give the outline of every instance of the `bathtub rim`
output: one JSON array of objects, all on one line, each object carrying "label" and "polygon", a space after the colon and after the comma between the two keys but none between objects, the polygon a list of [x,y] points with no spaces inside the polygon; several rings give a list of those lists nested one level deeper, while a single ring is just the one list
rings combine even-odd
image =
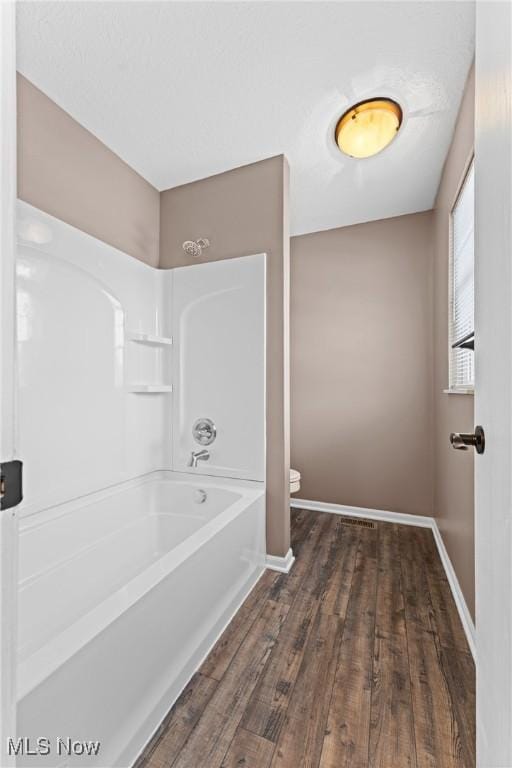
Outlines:
[{"label": "bathtub rim", "polygon": [[[93,496],[98,500],[116,495],[145,483],[163,481],[189,486],[200,485],[206,488],[221,488],[237,492],[241,496],[192,534],[85,614],[24,659],[18,661],[17,678],[17,700],[19,701],[77,653],[126,611],[201,548],[246,509],[265,495],[265,484],[257,481],[243,481],[164,470],[160,470],[140,477],[139,482],[133,480],[72,501],[73,510],[94,502],[79,503]],[[59,513],[45,519],[53,519],[67,513],[61,509]],[[260,567],[265,568],[264,556]]]}]

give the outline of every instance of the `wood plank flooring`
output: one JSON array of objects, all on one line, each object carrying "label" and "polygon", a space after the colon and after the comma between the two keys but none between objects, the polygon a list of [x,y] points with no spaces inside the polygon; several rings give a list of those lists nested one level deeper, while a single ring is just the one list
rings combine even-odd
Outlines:
[{"label": "wood plank flooring", "polygon": [[170,712],[140,759],[136,768],[431,768],[473,768],[475,764],[475,677],[473,661],[430,530],[377,522],[373,529],[350,525],[340,516],[296,510],[292,511],[292,546],[297,559],[289,575],[266,572]]}]

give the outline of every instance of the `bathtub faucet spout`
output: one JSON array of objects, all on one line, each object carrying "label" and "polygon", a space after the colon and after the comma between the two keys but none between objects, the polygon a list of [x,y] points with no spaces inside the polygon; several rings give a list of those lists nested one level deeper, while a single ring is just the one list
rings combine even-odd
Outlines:
[{"label": "bathtub faucet spout", "polygon": [[193,468],[197,468],[198,461],[207,461],[210,457],[209,451],[205,449],[202,449],[198,451],[192,451],[188,464],[188,466]]}]

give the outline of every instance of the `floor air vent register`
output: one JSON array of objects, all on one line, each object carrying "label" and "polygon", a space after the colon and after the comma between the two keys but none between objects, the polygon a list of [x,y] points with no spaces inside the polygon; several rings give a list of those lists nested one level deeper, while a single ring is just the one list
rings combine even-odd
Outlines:
[{"label": "floor air vent register", "polygon": [[370,521],[356,518],[349,518],[343,517],[341,520],[341,524],[361,527],[369,529],[376,529],[375,523]]}]

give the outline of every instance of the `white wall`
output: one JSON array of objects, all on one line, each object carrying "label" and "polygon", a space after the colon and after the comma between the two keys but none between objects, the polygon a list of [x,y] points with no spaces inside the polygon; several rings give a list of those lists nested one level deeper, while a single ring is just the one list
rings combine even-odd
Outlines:
[{"label": "white wall", "polygon": [[173,469],[191,471],[187,465],[192,451],[202,449],[193,439],[192,426],[198,418],[207,417],[213,420],[217,429],[216,441],[209,446],[210,460],[198,464],[197,473],[262,481],[265,477],[265,255],[260,254],[173,269],[173,276],[174,383],[173,412]]},{"label": "white wall", "polygon": [[170,274],[155,269],[24,203],[18,202],[17,305],[17,449],[24,462],[24,500],[19,513],[29,513],[154,470],[170,467],[171,394],[134,394],[133,384],[170,382],[170,347],[145,345],[130,339],[130,331],[170,336],[170,307],[163,294],[170,291]]}]

